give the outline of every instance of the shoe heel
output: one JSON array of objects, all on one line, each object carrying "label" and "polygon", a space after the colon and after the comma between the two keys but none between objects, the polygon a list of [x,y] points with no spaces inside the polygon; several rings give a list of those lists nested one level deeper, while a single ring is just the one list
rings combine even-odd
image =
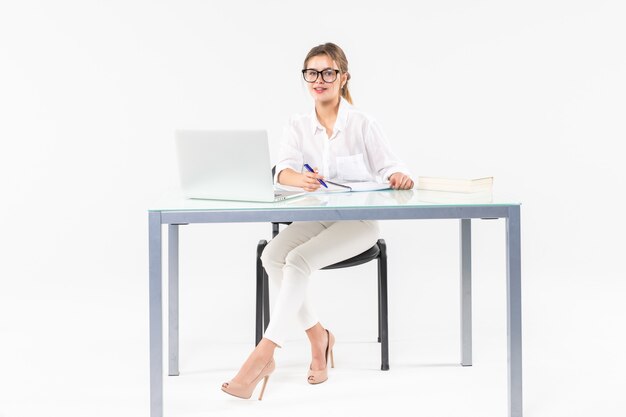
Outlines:
[{"label": "shoe heel", "polygon": [[333,350],[330,350],[330,356],[331,368],[334,368],[335,367],[334,358]]},{"label": "shoe heel", "polygon": [[267,383],[269,379],[269,375],[268,375],[264,377],[264,381],[262,387],[258,400],[261,401],[266,387]]}]

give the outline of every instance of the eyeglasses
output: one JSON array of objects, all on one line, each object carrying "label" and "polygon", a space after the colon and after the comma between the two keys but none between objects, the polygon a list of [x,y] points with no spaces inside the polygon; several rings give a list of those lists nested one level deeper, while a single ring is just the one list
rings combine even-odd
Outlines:
[{"label": "eyeglasses", "polygon": [[321,75],[324,82],[330,83],[334,82],[337,78],[337,76],[340,72],[340,70],[329,68],[319,71],[310,68],[308,69],[303,69],[302,71],[303,77],[306,82],[313,83],[317,81],[320,75]]}]

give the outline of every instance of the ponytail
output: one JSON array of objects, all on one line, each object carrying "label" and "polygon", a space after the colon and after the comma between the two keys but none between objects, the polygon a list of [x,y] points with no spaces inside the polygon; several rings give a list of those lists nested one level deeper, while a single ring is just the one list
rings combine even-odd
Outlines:
[{"label": "ponytail", "polygon": [[351,104],[353,104],[352,98],[348,87],[348,80],[350,80],[351,76],[348,72],[347,74],[347,80],[345,84],[341,89],[341,96],[347,101]]}]

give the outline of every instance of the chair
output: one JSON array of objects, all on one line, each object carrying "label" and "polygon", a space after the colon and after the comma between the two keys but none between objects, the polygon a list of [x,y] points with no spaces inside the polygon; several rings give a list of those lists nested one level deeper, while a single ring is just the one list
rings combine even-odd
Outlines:
[{"label": "chair", "polygon": [[[376,244],[364,252],[346,260],[322,268],[322,270],[337,269],[360,265],[376,259],[378,260],[378,341],[381,345],[381,370],[389,370],[388,349],[387,270],[386,244],[383,239],[379,239]],[[256,333],[255,344],[259,343],[270,321],[268,276],[262,265],[261,255],[268,242],[264,240],[260,240],[257,246],[256,263]],[[279,231],[280,224],[290,224],[290,222],[272,222],[272,238],[276,237]],[[271,172],[274,173],[274,167]]]}]

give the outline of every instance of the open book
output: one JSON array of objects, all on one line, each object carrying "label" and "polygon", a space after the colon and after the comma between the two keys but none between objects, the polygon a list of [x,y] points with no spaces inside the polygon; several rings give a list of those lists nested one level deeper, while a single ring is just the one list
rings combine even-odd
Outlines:
[{"label": "open book", "polygon": [[[318,190],[312,193],[346,192],[350,192],[373,191],[390,189],[389,183],[367,182],[343,182],[331,181],[324,179],[324,181],[328,186],[328,188],[321,186]],[[288,191],[302,191],[302,188],[279,184],[275,184],[276,188]]]}]

